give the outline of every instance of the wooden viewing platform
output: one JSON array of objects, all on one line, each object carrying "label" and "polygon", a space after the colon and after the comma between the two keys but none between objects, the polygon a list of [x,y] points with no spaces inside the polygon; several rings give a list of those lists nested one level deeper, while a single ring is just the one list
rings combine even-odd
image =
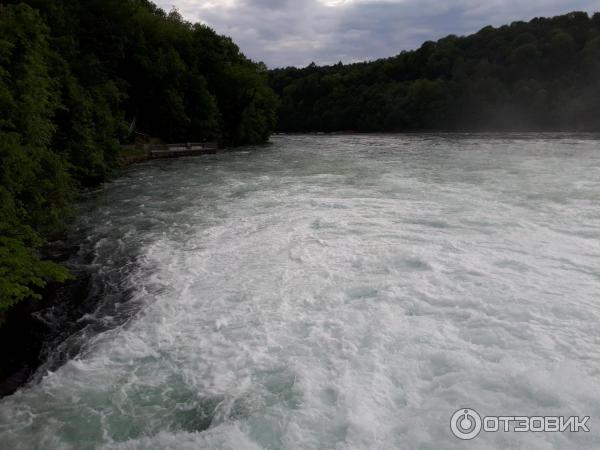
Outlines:
[{"label": "wooden viewing platform", "polygon": [[173,158],[183,156],[196,156],[216,154],[219,149],[217,142],[192,142],[164,144],[157,138],[135,129],[136,119],[134,119],[130,126],[128,138],[129,143],[120,145],[119,159],[122,164],[130,164],[154,159],[167,158]]},{"label": "wooden viewing platform", "polygon": [[147,147],[147,154],[150,159],[165,158],[170,158],[184,156],[190,156],[212,154],[217,153],[218,147],[217,142],[207,142],[205,143],[182,143],[159,145],[151,145]]}]

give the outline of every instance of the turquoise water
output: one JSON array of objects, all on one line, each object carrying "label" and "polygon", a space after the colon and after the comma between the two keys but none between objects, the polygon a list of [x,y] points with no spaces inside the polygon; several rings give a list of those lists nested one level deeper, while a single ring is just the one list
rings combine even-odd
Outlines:
[{"label": "turquoise water", "polygon": [[600,299],[600,145],[596,137],[583,135],[451,135],[274,136],[271,145],[207,157],[150,162],[136,166],[84,203],[76,234],[93,258],[85,262],[103,296],[97,308],[86,320],[106,323],[107,331],[84,330],[62,344],[61,350],[78,348],[78,355],[57,369],[51,364],[41,368],[34,382],[0,402],[0,448],[144,449],[148,448],[309,449],[464,448],[466,444],[450,434],[449,419],[458,408],[471,407],[483,415],[589,415],[591,433],[483,433],[472,443],[475,448],[600,448]]}]

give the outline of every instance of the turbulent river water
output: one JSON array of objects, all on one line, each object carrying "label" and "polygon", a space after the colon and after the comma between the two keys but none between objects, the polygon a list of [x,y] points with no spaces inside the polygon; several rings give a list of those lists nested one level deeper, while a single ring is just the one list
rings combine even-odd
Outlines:
[{"label": "turbulent river water", "polygon": [[0,448],[81,449],[225,448],[230,449],[437,449],[466,448],[450,431],[450,417],[458,408],[471,407],[483,415],[590,415],[589,433],[480,433],[471,448],[600,448],[600,140],[591,135],[450,135],[274,136],[271,145],[205,157],[150,162],[138,165],[83,203],[77,229],[84,263],[101,291],[97,308],[82,319],[91,323],[62,344],[60,351],[73,354],[63,366],[45,365],[30,384],[0,402]]}]

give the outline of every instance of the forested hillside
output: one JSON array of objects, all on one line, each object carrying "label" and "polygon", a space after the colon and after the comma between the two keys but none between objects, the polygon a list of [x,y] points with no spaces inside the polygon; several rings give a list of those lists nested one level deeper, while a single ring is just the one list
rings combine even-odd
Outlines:
[{"label": "forested hillside", "polygon": [[426,42],[418,50],[405,52],[394,57],[365,63],[320,67],[313,65],[301,69],[291,68],[270,71],[270,84],[282,99],[278,125],[278,131],[393,131],[430,129],[443,130],[587,130],[600,131],[600,13],[590,17],[586,13],[575,12],[563,16],[535,19],[528,23],[516,22],[499,28],[487,27],[468,37],[449,36],[436,42]]},{"label": "forested hillside", "polygon": [[146,0],[31,0],[2,2],[0,6],[0,323],[4,311],[21,300],[38,296],[39,290],[48,280],[65,280],[69,274],[60,266],[39,260],[38,250],[44,241],[63,231],[71,202],[79,187],[94,185],[106,179],[115,167],[119,143],[125,141],[133,123],[138,130],[167,141],[217,140],[228,146],[266,141],[276,121],[277,98],[267,84],[266,68],[247,59],[230,39],[217,34],[208,27],[185,22],[176,11],[167,14]]}]

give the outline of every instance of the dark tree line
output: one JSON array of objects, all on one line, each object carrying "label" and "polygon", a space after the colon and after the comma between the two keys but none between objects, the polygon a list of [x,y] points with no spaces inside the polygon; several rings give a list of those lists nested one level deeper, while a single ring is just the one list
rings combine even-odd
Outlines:
[{"label": "dark tree line", "polygon": [[30,0],[26,1],[5,1],[0,4],[0,323],[4,310],[25,299],[39,296],[39,289],[50,280],[65,280],[69,275],[62,267],[40,259],[38,250],[44,241],[63,231],[70,206],[78,187],[94,185],[106,179],[116,166],[120,140],[124,141],[133,122],[139,130],[167,141],[217,140],[226,146],[266,142],[275,124],[278,99],[268,85],[266,67],[248,60],[229,38],[218,35],[207,26],[185,22],[176,11],[167,14],[147,0]]},{"label": "dark tree line", "polygon": [[357,64],[319,67],[313,64],[305,68],[276,69],[270,72],[270,84],[281,97],[278,131],[395,131],[428,129],[447,130],[600,130],[600,12],[590,17],[581,11],[552,18],[538,18],[528,22],[517,22],[499,28],[487,27],[475,34],[466,37],[448,36],[436,42],[426,42],[418,50],[403,52],[395,57]]}]

